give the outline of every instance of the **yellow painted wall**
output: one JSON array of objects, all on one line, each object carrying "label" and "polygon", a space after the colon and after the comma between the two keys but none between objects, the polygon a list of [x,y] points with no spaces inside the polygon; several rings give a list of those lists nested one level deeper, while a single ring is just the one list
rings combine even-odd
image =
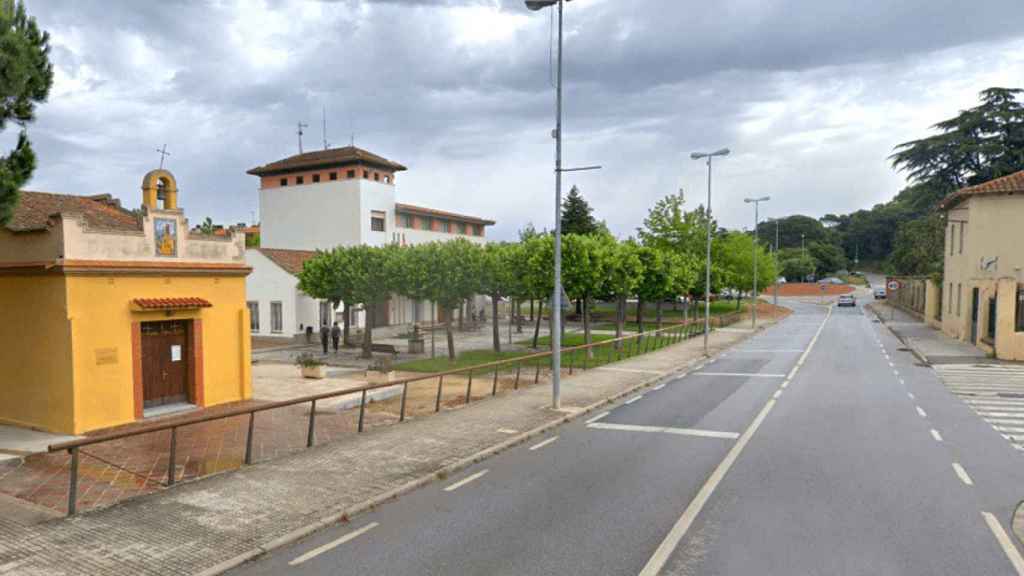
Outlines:
[{"label": "yellow painted wall", "polygon": [[71,389],[72,383],[72,350],[69,327],[66,316],[64,278],[59,276],[0,276],[0,308],[3,312],[0,326],[0,422],[53,431],[68,431],[72,428],[73,410]]},{"label": "yellow painted wall", "polygon": [[[126,276],[68,276],[67,281],[67,301],[73,336],[75,379],[74,393],[76,412],[72,431],[76,433],[135,421],[131,339],[131,323],[137,321],[201,318],[203,329],[203,364],[205,407],[251,397],[251,377],[249,355],[249,327],[245,302],[245,277],[180,276],[170,277]],[[170,317],[163,311],[140,313],[132,309],[131,301],[135,298],[155,298],[160,297],[201,297],[211,302],[213,307],[192,311],[176,312]]]}]

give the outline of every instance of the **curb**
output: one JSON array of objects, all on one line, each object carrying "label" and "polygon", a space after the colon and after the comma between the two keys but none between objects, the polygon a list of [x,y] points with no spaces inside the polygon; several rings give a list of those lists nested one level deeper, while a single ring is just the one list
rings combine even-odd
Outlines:
[{"label": "curb", "polygon": [[691,360],[678,369],[646,379],[624,390],[585,406],[577,411],[564,415],[504,441],[481,450],[471,455],[359,503],[340,510],[336,510],[319,520],[294,530],[256,547],[194,574],[194,576],[217,576],[260,556],[300,540],[321,529],[347,520],[352,517],[440,479],[525,442],[552,429],[580,418],[639,390],[650,386],[662,380],[676,377],[691,370],[696,365],[700,365],[767,328],[774,326],[774,321],[771,325],[759,327],[709,358],[701,357]]},{"label": "curb", "polygon": [[883,326],[905,347],[914,355],[923,366],[932,367],[932,365],[928,358],[902,336],[894,330],[884,318],[882,314],[872,304],[866,306]]}]

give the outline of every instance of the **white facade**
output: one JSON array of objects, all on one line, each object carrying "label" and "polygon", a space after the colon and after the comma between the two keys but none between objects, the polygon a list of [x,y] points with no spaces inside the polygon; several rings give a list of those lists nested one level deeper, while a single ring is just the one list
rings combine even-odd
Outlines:
[{"label": "white facade", "polygon": [[450,233],[412,228],[399,227],[395,229],[393,235],[393,241],[403,244],[411,245],[439,241],[448,241],[457,238],[463,238],[471,242],[482,245],[486,243],[486,238],[483,236],[476,236],[465,234]]}]

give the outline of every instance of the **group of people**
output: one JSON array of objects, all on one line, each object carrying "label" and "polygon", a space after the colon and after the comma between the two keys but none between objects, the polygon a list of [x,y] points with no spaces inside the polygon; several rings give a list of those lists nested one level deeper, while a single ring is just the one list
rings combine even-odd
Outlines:
[{"label": "group of people", "polygon": [[324,355],[328,353],[328,339],[332,342],[334,352],[336,355],[338,351],[342,331],[339,326],[338,322],[334,322],[333,326],[329,328],[326,323],[321,325],[320,332],[320,339]]}]

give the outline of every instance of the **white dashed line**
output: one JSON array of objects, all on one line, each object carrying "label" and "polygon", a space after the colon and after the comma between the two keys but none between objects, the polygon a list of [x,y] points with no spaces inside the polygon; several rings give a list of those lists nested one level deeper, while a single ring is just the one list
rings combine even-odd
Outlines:
[{"label": "white dashed line", "polygon": [[996,517],[992,514],[988,512],[982,511],[981,513],[990,529],[1019,576],[1024,576],[1024,560]]},{"label": "white dashed line", "polygon": [[305,562],[317,556],[349,541],[371,530],[380,524],[376,522],[373,522],[357,530],[350,532],[339,538],[303,554],[288,562],[290,566],[295,566]]},{"label": "white dashed line", "polygon": [[633,397],[628,400],[625,401],[624,404],[627,405],[631,404],[639,400],[643,397],[643,395],[639,395]]},{"label": "white dashed line", "polygon": [[973,481],[967,473],[965,469],[957,462],[953,462],[952,466],[955,472],[960,479],[963,483],[969,486],[973,486]]},{"label": "white dashed line", "polygon": [[584,422],[589,425],[602,419],[610,414],[610,411],[605,411]]},{"label": "white dashed line", "polygon": [[606,423],[596,423],[588,425],[588,428],[604,430],[611,430],[633,432],[662,433],[689,436],[713,438],[730,439],[735,439],[741,436],[737,433],[685,428],[679,428],[637,425]]},{"label": "white dashed line", "polygon": [[660,390],[664,388],[666,384],[664,383],[657,385],[652,387],[652,390]]},{"label": "white dashed line", "polygon": [[772,378],[785,378],[786,374],[773,374],[751,373],[716,372],[699,372],[694,374],[698,376],[716,376],[739,377],[749,377]]},{"label": "white dashed line", "polygon": [[918,413],[922,418],[926,418],[927,414],[921,407],[917,406],[916,405],[916,409]]},{"label": "white dashed line", "polygon": [[907,394],[910,399],[915,399],[915,395],[912,393],[908,392]]},{"label": "white dashed line", "polygon": [[782,392],[781,388],[774,393],[772,397],[773,399],[777,399],[781,396]]},{"label": "white dashed line", "polygon": [[943,440],[942,436],[941,435],[937,430],[931,428],[930,432],[934,439],[938,442],[942,442]]},{"label": "white dashed line", "polygon": [[554,436],[529,447],[529,451],[534,451],[544,447],[552,443],[558,439],[558,436]]},{"label": "white dashed line", "polygon": [[451,492],[465,485],[478,479],[488,473],[489,469],[485,469],[450,485],[444,488],[444,491]]},{"label": "white dashed line", "polygon": [[496,430],[500,433],[509,434],[516,434],[519,432],[518,431],[514,429],[504,428],[500,428]]}]

